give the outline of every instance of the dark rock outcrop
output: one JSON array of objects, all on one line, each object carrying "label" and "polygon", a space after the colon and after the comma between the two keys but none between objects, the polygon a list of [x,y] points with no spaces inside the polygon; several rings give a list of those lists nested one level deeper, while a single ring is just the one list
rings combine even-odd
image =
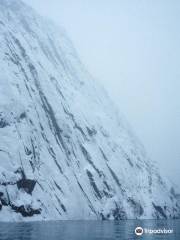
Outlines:
[{"label": "dark rock outcrop", "polygon": [[33,194],[32,193],[36,184],[36,181],[34,180],[26,179],[22,179],[18,181],[17,180],[17,185],[18,189],[25,189],[23,190],[29,194]]}]

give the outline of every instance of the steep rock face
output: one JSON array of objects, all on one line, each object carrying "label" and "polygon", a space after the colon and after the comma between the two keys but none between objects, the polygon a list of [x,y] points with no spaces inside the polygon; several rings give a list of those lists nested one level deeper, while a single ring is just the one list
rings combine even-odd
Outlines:
[{"label": "steep rock face", "polygon": [[57,27],[41,17],[20,1],[0,0],[0,7],[0,221],[40,220],[45,219],[114,219],[139,218],[168,218],[179,217],[179,207],[176,197],[172,192],[166,181],[162,179],[155,167],[148,159],[142,145],[138,141],[125,121],[118,113],[101,86],[96,82],[84,68],[64,30]]}]

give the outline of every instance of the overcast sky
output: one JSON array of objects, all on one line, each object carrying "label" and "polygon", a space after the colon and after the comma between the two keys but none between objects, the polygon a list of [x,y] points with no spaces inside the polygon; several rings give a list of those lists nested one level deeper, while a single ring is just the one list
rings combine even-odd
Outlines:
[{"label": "overcast sky", "polygon": [[57,23],[65,27],[79,54],[82,60],[91,74],[100,81],[101,81],[120,110],[126,117],[138,136],[145,146],[149,156],[158,163],[163,172],[179,185],[180,181],[180,0],[151,0],[147,1],[139,0],[45,0],[23,0],[38,10],[38,12],[52,19]]}]

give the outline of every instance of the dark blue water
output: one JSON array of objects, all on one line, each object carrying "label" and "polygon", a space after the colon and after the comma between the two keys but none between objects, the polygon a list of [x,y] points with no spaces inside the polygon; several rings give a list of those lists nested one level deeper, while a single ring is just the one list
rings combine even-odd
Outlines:
[{"label": "dark blue water", "polygon": [[[116,239],[125,240],[148,239],[160,240],[158,239],[180,240],[180,220],[147,220],[143,221],[135,220],[130,220],[126,221],[113,222],[87,221],[66,221],[44,222],[22,223],[0,223],[0,240],[118,240]],[[165,235],[152,235],[144,234],[141,236],[136,236],[134,231],[137,226],[140,226],[144,228],[150,228],[154,229],[161,228],[173,229],[173,234]]]}]

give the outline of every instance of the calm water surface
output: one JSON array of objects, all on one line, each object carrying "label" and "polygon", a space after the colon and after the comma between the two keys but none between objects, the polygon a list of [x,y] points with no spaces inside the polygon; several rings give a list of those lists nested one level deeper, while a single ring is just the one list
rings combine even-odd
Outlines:
[{"label": "calm water surface", "polygon": [[[137,220],[130,220],[126,221],[113,222],[87,221],[66,221],[44,222],[22,223],[0,223],[0,240],[116,240],[120,239],[121,240],[152,239],[157,240],[161,239],[166,240],[180,240],[180,220],[147,220],[143,221]],[[149,235],[145,234],[142,236],[135,236],[134,229],[138,226],[153,229],[162,228],[173,229],[174,233],[167,235]]]}]

